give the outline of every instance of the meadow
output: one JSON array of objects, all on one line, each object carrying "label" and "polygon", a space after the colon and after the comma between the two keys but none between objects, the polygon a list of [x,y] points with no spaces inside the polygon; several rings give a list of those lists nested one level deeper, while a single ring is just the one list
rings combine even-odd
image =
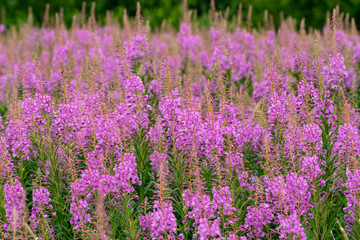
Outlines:
[{"label": "meadow", "polygon": [[227,15],[213,9],[209,14],[210,26],[199,26],[195,13],[185,8],[179,30],[165,23],[156,30],[151,30],[147,21],[143,21],[139,5],[137,15],[131,18],[125,13],[121,24],[108,14],[104,26],[97,23],[94,13],[76,15],[70,28],[65,27],[62,12],[53,16],[46,15],[41,26],[34,25],[30,14],[27,23],[10,27],[0,26],[0,239],[152,239],[156,240],[187,239],[215,240],[276,239],[360,239],[360,131],[360,36],[354,21],[335,8],[322,29],[307,28],[303,20],[298,29],[293,18],[284,18],[276,30],[269,15],[264,15],[264,26],[251,22],[251,14],[228,20]]}]

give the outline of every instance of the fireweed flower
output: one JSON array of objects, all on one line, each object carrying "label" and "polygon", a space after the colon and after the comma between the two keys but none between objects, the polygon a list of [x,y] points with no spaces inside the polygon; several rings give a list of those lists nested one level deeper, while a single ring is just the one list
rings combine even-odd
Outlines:
[{"label": "fireweed flower", "polygon": [[54,29],[44,28],[41,33],[40,35],[41,39],[42,45],[46,47],[49,47],[53,45],[55,40],[55,33]]},{"label": "fireweed flower", "polygon": [[302,129],[297,128],[293,133],[292,132],[294,138],[293,143],[292,142],[294,148],[300,152],[305,152],[308,154],[323,154],[327,153],[322,150],[323,143],[322,145],[321,128],[316,124],[307,124],[302,127]]},{"label": "fireweed flower", "polygon": [[319,164],[319,160],[317,156],[314,156],[310,157],[303,157],[301,161],[302,162],[301,169],[304,176],[307,180],[311,181],[321,174],[322,172],[322,171]]},{"label": "fireweed flower", "polygon": [[271,98],[271,104],[268,110],[269,121],[272,125],[273,128],[275,128],[277,123],[281,126],[285,125],[288,120],[289,117],[287,108],[288,108],[286,92],[284,92],[281,94],[274,93],[274,94]]},{"label": "fireweed flower", "polygon": [[212,191],[213,197],[213,203],[217,208],[222,210],[224,214],[229,215],[233,212],[237,211],[236,210],[236,208],[233,208],[232,204],[233,204],[229,187],[225,186],[227,187],[222,187],[218,192],[215,187],[214,187]]},{"label": "fireweed flower", "polygon": [[92,215],[90,210],[93,206],[94,194],[98,191],[102,191],[105,197],[110,195],[114,198],[108,203],[114,205],[115,205],[118,200],[122,199],[125,193],[130,193],[134,192],[134,184],[140,185],[141,183],[138,178],[136,166],[135,156],[131,154],[125,153],[121,160],[119,162],[114,168],[114,174],[110,175],[101,172],[97,169],[83,170],[81,174],[81,178],[76,179],[75,182],[71,183],[71,196],[72,202],[70,206],[70,211],[72,215],[71,222],[74,226],[74,230],[79,231],[82,225],[91,221]]},{"label": "fireweed flower", "polygon": [[329,56],[329,66],[323,66],[321,70],[325,80],[326,80],[326,86],[330,89],[338,89],[340,84],[341,84],[346,87],[350,87],[351,86],[351,82],[354,74],[352,70],[347,70],[344,62],[344,58],[342,54],[337,52],[336,56],[332,55]]},{"label": "fireweed flower", "polygon": [[311,195],[310,190],[310,185],[307,180],[303,176],[299,176],[295,173],[291,173],[284,176],[278,176],[273,179],[266,179],[266,198],[267,202],[271,202],[273,205],[273,210],[288,213],[296,213],[299,215],[306,215],[312,207],[310,201]]},{"label": "fireweed flower", "polygon": [[203,240],[208,239],[209,236],[215,239],[221,239],[221,231],[219,226],[220,222],[220,218],[216,218],[214,221],[210,222],[205,218],[201,218],[198,226],[199,239]]},{"label": "fireweed flower", "polygon": [[358,64],[360,61],[360,44],[357,44],[357,45],[353,47],[353,51],[354,53],[353,58],[354,64]]},{"label": "fireweed flower", "polygon": [[300,222],[298,215],[296,213],[292,213],[290,216],[280,215],[278,216],[280,224],[280,234],[279,238],[282,239],[289,239],[289,238],[293,239],[297,239],[306,240],[305,230],[301,223]]},{"label": "fireweed flower", "polygon": [[142,73],[146,73],[146,71],[150,70],[152,66],[150,60],[150,55],[149,44],[146,38],[146,34],[144,33],[140,33],[142,34],[137,34],[133,36],[131,41],[127,41],[124,43],[126,49],[127,57],[131,59],[131,62],[138,63],[136,64],[141,65]]},{"label": "fireweed flower", "polygon": [[[22,120],[20,119],[13,119],[8,122],[8,125],[5,131],[5,136],[7,140],[7,144],[9,147],[12,157],[16,157],[19,158],[21,157],[20,161],[28,159],[33,155],[33,151],[32,143],[30,139],[30,126]],[[18,163],[21,164],[21,162]]]},{"label": "fireweed flower", "polygon": [[84,224],[91,221],[91,217],[89,213],[88,214],[89,208],[88,210],[89,206],[88,203],[86,199],[81,199],[77,202],[72,202],[70,206],[70,212],[72,215],[72,219],[71,217],[70,223],[75,225],[74,226],[73,229],[76,231],[80,231],[80,227]]},{"label": "fireweed flower", "polygon": [[24,119],[27,124],[32,125],[33,125],[32,129],[37,130],[44,131],[44,126],[54,112],[54,109],[51,97],[47,95],[42,95],[38,93],[36,93],[34,99],[30,98],[23,100],[22,105],[23,112],[22,113]]},{"label": "fireweed flower", "polygon": [[149,96],[150,98],[156,96],[158,100],[161,95],[162,84],[161,82],[156,80],[152,80],[149,85],[149,89],[148,87],[150,93]]},{"label": "fireweed flower", "polygon": [[166,201],[162,203],[155,201],[154,204],[154,210],[146,215],[139,217],[140,224],[145,232],[147,232],[151,238],[161,239],[165,239],[164,236],[166,236],[170,239],[176,239],[175,235],[177,227],[176,219],[173,212],[174,212],[172,205],[170,201]]},{"label": "fireweed flower", "polygon": [[351,225],[355,223],[359,217],[359,210],[360,204],[359,197],[360,171],[358,170],[353,170],[347,169],[346,171],[347,179],[348,177],[346,184],[346,189],[344,192],[346,196],[347,200],[347,205],[344,209],[347,213],[347,215],[345,215],[345,219],[349,225]]},{"label": "fireweed flower", "polygon": [[360,151],[360,140],[358,128],[353,126],[347,123],[338,127],[340,128],[338,129],[339,133],[337,137],[337,141],[335,144],[335,150],[339,155],[341,160],[348,163],[351,162],[356,161],[358,155],[359,157]]},{"label": "fireweed flower", "polygon": [[[25,86],[27,90],[35,90],[40,93],[40,88],[39,84],[43,84],[44,82],[44,74],[39,70],[37,65],[35,61],[28,61],[22,66],[18,70],[18,77],[19,79],[23,79],[23,83]],[[39,71],[40,72],[40,76],[39,73]]]},{"label": "fireweed flower", "polygon": [[191,27],[189,24],[185,23],[181,23],[180,25],[180,29],[177,37],[177,41],[181,48],[181,53],[184,58],[190,57],[190,56],[194,58],[194,60],[196,56],[199,48],[201,48],[201,39],[199,35],[193,35],[191,31]]},{"label": "fireweed flower", "polygon": [[208,237],[219,238],[222,234],[219,227],[220,219],[216,215],[216,210],[217,206],[212,203],[209,195],[204,194],[200,193],[196,193],[192,194],[190,190],[186,189],[183,194],[185,206],[189,211],[185,217],[189,219],[192,219],[196,222],[192,225],[196,226],[200,239],[207,239]]},{"label": "fireweed flower", "polygon": [[52,211],[53,207],[51,203],[50,202],[50,194],[48,190],[44,187],[39,187],[41,188],[35,189],[33,191],[33,200],[32,213],[29,219],[32,224],[32,228],[37,230],[43,235],[53,236],[53,230],[50,226],[49,224],[51,217],[56,215],[56,213]]},{"label": "fireweed flower", "polygon": [[222,73],[226,73],[227,70],[232,68],[233,63],[232,62],[232,58],[231,60],[228,56],[228,50],[220,45],[215,45],[214,48],[212,59],[213,65],[215,65],[218,61],[222,72]]},{"label": "fireweed flower", "polygon": [[264,227],[269,224],[270,224],[274,217],[272,212],[271,205],[264,203],[262,203],[258,206],[253,206],[255,207],[248,206],[245,220],[245,224],[241,226],[241,229],[248,231],[247,236],[251,238],[254,238],[265,237]]},{"label": "fireweed flower", "polygon": [[4,137],[0,137],[0,175],[3,180],[8,179],[9,179],[15,176],[15,171],[16,169],[11,158],[11,156],[8,150],[7,151],[8,146],[6,144],[6,140]]},{"label": "fireweed flower", "polygon": [[131,76],[131,78],[126,78],[124,83],[126,90],[126,100],[125,100],[129,112],[128,113],[131,120],[130,126],[141,128],[139,127],[145,128],[149,125],[148,112],[146,111],[150,110],[150,106],[145,103],[148,97],[145,93],[145,88],[140,77],[138,76]]},{"label": "fireweed flower", "polygon": [[[253,98],[257,103],[261,98],[265,97],[270,98],[270,97],[275,95],[275,94],[279,95],[283,95],[284,90],[285,91],[287,92],[289,88],[286,75],[282,74],[278,72],[276,66],[270,66],[272,67],[267,67],[265,72],[262,73],[262,79],[264,79],[260,82],[255,81],[253,84],[254,84],[254,89]],[[276,103],[276,101],[272,100]]]},{"label": "fireweed flower", "polygon": [[233,36],[232,36],[234,40],[231,42],[230,40],[230,51],[237,54],[231,54],[232,62],[233,63],[232,68],[232,75],[234,81],[239,81],[245,78],[250,78],[254,77],[253,62],[252,62],[254,55],[254,40],[252,34],[243,31],[239,28],[237,28]]},{"label": "fireweed flower", "polygon": [[24,222],[24,210],[26,209],[25,202],[25,191],[22,186],[20,182],[16,179],[15,180],[9,181],[5,183],[3,190],[4,195],[5,199],[5,204],[4,206],[6,214],[6,219],[8,223],[9,224],[4,224],[4,228],[11,230],[20,228],[21,226]]},{"label": "fireweed flower", "polygon": [[167,163],[166,162],[167,155],[166,152],[160,153],[158,151],[154,151],[154,152],[150,157],[152,168],[155,171],[159,170],[160,165],[160,161],[161,162]]}]

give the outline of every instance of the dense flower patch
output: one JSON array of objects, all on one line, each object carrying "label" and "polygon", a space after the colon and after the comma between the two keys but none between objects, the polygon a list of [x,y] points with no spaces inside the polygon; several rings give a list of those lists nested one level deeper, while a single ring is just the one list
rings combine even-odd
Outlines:
[{"label": "dense flower patch", "polygon": [[295,24],[291,19],[283,20],[279,29],[275,31],[270,24],[256,29],[224,20],[221,14],[212,12],[210,29],[199,28],[186,11],[178,32],[171,29],[150,32],[142,21],[139,12],[134,23],[125,16],[122,28],[109,18],[105,26],[98,26],[93,15],[87,22],[74,18],[72,29],[66,29],[58,15],[55,26],[38,28],[27,23],[16,29],[1,30],[0,39],[0,93],[2,118],[0,136],[0,231],[3,239],[235,239],[360,239],[360,138],[359,134],[360,118],[357,110],[360,105],[360,37],[353,22],[335,12],[322,31],[296,31]]}]

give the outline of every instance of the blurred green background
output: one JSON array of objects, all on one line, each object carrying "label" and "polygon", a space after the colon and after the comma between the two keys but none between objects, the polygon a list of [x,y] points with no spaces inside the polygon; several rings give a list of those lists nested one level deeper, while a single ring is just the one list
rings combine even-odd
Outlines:
[{"label": "blurred green background", "polygon": [[[243,7],[243,18],[246,18],[249,5],[253,5],[253,13],[252,18],[254,23],[263,22],[264,16],[264,10],[267,9],[274,18],[275,25],[278,26],[280,21],[280,12],[283,12],[285,17],[288,16],[296,17],[298,24],[303,16],[306,18],[306,25],[316,28],[320,28],[324,25],[327,11],[331,11],[338,4],[341,12],[349,13],[351,17],[355,17],[358,26],[360,22],[360,0],[343,0],[339,1],[331,0],[219,0],[215,1],[216,9],[224,11],[228,5],[230,8],[230,18],[237,14],[239,4],[242,3]],[[43,18],[46,4],[50,3],[50,16],[53,17],[55,12],[59,12],[62,6],[64,10],[65,21],[68,27],[71,23],[73,15],[81,11],[83,0],[0,0],[0,8],[6,10],[2,12],[1,20],[8,26],[27,20],[28,8],[31,6],[33,10],[35,24],[40,24]],[[143,18],[150,21],[151,28],[159,27],[163,19],[165,19],[177,28],[182,15],[182,6],[183,2],[180,0],[140,0]],[[106,10],[110,10],[115,18],[121,21],[124,9],[126,8],[130,16],[134,16],[136,12],[136,1],[128,0],[86,0],[87,13],[89,14],[92,2],[96,2],[96,15],[98,20],[103,23]],[[210,0],[188,0],[189,9],[196,9],[200,22],[205,24],[207,21],[208,12],[210,8]]]}]

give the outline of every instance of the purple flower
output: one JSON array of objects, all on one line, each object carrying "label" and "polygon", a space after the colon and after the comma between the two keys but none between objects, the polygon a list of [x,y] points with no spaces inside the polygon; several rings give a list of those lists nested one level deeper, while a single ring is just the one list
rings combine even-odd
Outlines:
[{"label": "purple flower", "polygon": [[292,213],[290,216],[280,215],[278,216],[280,224],[280,239],[289,239],[289,237],[293,239],[307,240],[306,239],[305,230],[300,222],[298,215],[296,213]]},{"label": "purple flower", "polygon": [[9,225],[4,226],[10,230],[19,228],[24,222],[24,210],[26,209],[25,200],[25,191],[21,185],[21,183],[16,179],[15,179],[5,183],[3,190],[3,191],[5,198],[5,204],[4,206],[6,214],[6,219],[9,224]]},{"label": "purple flower", "polygon": [[153,238],[163,239],[161,238],[165,233],[171,239],[175,239],[175,235],[177,228],[176,218],[173,213],[174,211],[171,202],[167,201],[163,202],[155,201],[154,204],[154,210],[145,216],[140,216],[139,220],[142,227],[144,231],[149,233],[148,234]]},{"label": "purple flower", "polygon": [[[39,187],[41,188],[35,189],[33,191],[33,200],[32,213],[29,219],[32,223],[32,228],[37,230],[40,234],[46,233],[50,234],[54,230],[48,228],[50,222],[48,213],[49,214],[55,217],[56,213],[57,212],[52,212],[53,207],[50,203],[50,197],[49,199],[50,194],[48,190],[44,187]],[[42,224],[40,223],[44,221],[48,222],[46,223],[48,224]]]},{"label": "purple flower", "polygon": [[249,206],[247,207],[247,211],[246,215],[245,224],[240,227],[246,231],[250,231],[247,234],[248,237],[253,238],[263,237],[265,236],[265,232],[263,230],[266,225],[270,224],[274,217],[273,214],[270,204],[262,203],[258,206],[253,207]]}]

